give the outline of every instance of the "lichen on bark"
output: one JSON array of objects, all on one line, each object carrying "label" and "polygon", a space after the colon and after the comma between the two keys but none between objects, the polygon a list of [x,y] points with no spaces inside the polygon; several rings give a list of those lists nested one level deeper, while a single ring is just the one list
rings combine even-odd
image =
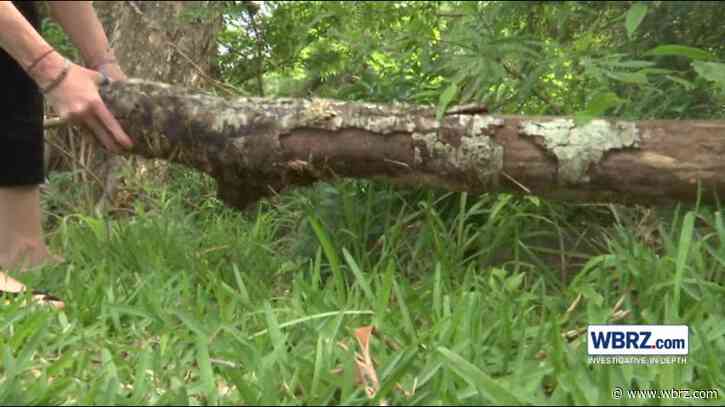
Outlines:
[{"label": "lichen on bark", "polygon": [[[503,126],[503,120],[492,116],[481,116],[456,115],[445,118],[440,128],[432,125],[430,131],[413,132],[411,138],[420,145],[415,147],[415,158],[416,164],[424,164],[424,158],[419,147],[424,147],[435,168],[443,168],[450,167],[477,175],[477,181],[485,185],[497,184],[498,176],[503,166],[503,148],[493,140],[494,127]],[[449,132],[460,133],[450,139],[445,135]]]},{"label": "lichen on bark", "polygon": [[638,148],[640,140],[639,131],[634,123],[621,121],[613,122],[598,119],[591,121],[583,126],[575,126],[574,120],[566,118],[546,121],[521,121],[521,134],[528,136],[539,136],[534,138],[536,143],[540,145],[556,157],[558,164],[558,181],[563,184],[583,184],[588,183],[590,179],[587,173],[591,165],[599,162],[607,151],[626,148]]}]

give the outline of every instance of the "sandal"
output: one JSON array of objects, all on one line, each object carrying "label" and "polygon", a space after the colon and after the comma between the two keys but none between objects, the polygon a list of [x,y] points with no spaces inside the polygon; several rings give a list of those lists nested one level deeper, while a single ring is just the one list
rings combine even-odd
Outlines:
[{"label": "sandal", "polygon": [[[33,299],[42,304],[46,305],[50,305],[56,308],[60,309],[64,309],[64,302],[59,298],[44,291],[32,290],[31,292]],[[10,298],[17,298],[24,295],[25,291],[12,292],[4,291],[0,291],[0,299],[4,300],[4,303],[8,303]]]}]

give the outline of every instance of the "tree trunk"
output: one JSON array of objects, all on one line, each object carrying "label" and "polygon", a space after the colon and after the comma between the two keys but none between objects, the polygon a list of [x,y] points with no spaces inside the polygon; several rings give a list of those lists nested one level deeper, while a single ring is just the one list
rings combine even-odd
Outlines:
[{"label": "tree trunk", "polygon": [[123,2],[95,2],[94,6],[105,29],[118,60],[129,77],[136,77],[193,87],[202,87],[206,78],[213,76],[214,58],[216,54],[216,34],[222,27],[221,13],[211,1],[125,1]]},{"label": "tree trunk", "polygon": [[695,200],[701,184],[704,200],[725,197],[725,121],[652,121],[630,122],[598,119],[581,126],[564,117],[530,117],[477,114],[474,109],[451,111],[438,123],[433,109],[400,105],[380,105],[317,99],[289,99],[243,98],[228,100],[154,82],[132,80],[125,83],[115,83],[102,88],[102,96],[135,143],[132,154],[177,162],[208,173],[217,180],[220,198],[230,206],[241,208],[261,198],[289,187],[339,177],[382,178],[396,183],[441,187],[449,190],[478,192],[509,191],[534,194],[563,200],[662,203]]}]

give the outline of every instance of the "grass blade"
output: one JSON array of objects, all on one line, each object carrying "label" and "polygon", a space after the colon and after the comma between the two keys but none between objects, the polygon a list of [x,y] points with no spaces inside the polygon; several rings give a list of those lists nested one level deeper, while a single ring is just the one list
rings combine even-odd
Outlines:
[{"label": "grass blade", "polygon": [[466,360],[459,355],[444,347],[438,347],[437,349],[447,362],[447,366],[471,385],[477,387],[479,392],[491,402],[495,404],[518,405],[524,404],[524,402],[492,378],[477,367]]}]

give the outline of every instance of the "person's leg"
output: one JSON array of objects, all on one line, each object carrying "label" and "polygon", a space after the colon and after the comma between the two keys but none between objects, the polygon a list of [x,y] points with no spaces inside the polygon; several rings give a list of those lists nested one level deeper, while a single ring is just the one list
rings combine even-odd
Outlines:
[{"label": "person's leg", "polygon": [[48,263],[55,263],[62,260],[61,258],[51,255],[44,241],[42,233],[42,216],[40,204],[40,193],[38,184],[28,186],[0,187],[0,268],[9,269],[17,269],[23,271],[36,266]]},{"label": "person's leg", "polygon": [[[59,260],[49,254],[42,235],[42,222],[39,187],[45,180],[43,156],[43,99],[36,85],[25,72],[4,50],[0,48],[0,128],[0,298],[8,298],[28,289],[21,283],[6,274],[8,270],[26,269],[33,266]],[[13,2],[36,29],[40,29],[40,18],[34,2]],[[34,293],[33,298],[57,307],[63,307],[62,301],[56,301],[48,296]]]}]

